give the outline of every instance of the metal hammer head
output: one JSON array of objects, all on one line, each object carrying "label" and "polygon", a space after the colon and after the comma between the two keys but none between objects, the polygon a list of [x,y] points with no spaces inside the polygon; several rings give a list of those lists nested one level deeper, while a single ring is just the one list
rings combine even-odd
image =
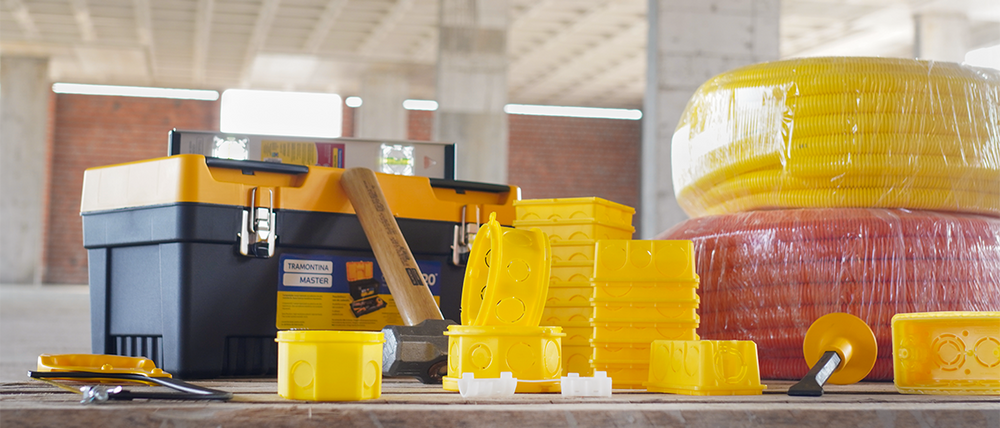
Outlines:
[{"label": "metal hammer head", "polygon": [[387,326],[382,329],[385,339],[383,347],[383,376],[406,376],[415,377],[425,384],[441,384],[443,376],[447,373],[447,361],[448,337],[444,335],[449,325],[454,325],[454,321],[446,320],[426,320],[414,326]]}]

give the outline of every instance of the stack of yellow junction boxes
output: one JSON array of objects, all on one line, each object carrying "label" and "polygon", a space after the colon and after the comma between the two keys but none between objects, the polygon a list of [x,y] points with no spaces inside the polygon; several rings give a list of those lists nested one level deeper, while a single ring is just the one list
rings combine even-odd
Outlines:
[{"label": "stack of yellow junction boxes", "polygon": [[582,198],[546,199],[514,201],[515,215],[514,227],[520,229],[538,228],[549,237],[552,253],[551,274],[547,299],[543,310],[542,325],[561,326],[566,335],[562,342],[563,374],[578,373],[582,376],[589,376],[593,373],[591,368],[593,330],[590,319],[593,313],[591,300],[594,296],[594,287],[590,281],[594,271],[595,248],[597,240],[610,239],[619,240],[630,239],[635,230],[630,223],[635,212],[633,208],[595,197]]},{"label": "stack of yellow junction boxes", "polygon": [[699,298],[697,294],[699,279],[695,272],[693,260],[693,245],[690,241],[608,240],[597,242],[593,282],[595,292],[592,300],[594,309],[592,319],[594,352],[592,362],[593,369],[607,372],[615,388],[641,388],[648,379],[650,359],[650,343],[655,340],[697,340]]}]

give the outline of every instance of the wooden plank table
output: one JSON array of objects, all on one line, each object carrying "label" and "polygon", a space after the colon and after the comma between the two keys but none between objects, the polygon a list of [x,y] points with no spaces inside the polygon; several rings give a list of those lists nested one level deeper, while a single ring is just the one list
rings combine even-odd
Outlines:
[{"label": "wooden plank table", "polygon": [[804,427],[850,426],[867,427],[1000,427],[1000,396],[939,396],[898,394],[891,383],[863,383],[845,386],[827,385],[824,397],[790,397],[785,394],[792,381],[764,381],[768,388],[762,396],[691,396],[649,393],[637,390],[616,390],[609,398],[564,398],[558,394],[521,394],[501,399],[464,399],[458,394],[409,380],[385,379],[381,398],[367,401],[326,403],[285,400],[276,394],[276,379],[258,379],[192,382],[203,386],[234,392],[234,399],[228,402],[199,402],[164,400],[117,401],[100,404],[80,405],[80,396],[45,383],[27,379],[22,382],[0,383],[0,423],[3,427],[64,426],[122,427],[143,426],[181,427],[220,426],[251,427],[308,427],[353,426],[376,427],[419,426],[596,427],[688,426],[695,427],[787,426]]}]

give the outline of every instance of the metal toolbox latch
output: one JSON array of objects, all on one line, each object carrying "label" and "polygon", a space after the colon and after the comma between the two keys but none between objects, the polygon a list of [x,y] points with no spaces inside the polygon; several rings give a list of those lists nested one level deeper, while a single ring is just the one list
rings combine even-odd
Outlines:
[{"label": "metal toolbox latch", "polygon": [[452,264],[459,266],[466,266],[468,259],[468,255],[470,251],[477,232],[480,227],[481,212],[478,205],[475,206],[476,210],[475,223],[466,223],[466,214],[468,205],[464,205],[461,210],[461,224],[454,227],[454,231],[452,249]]},{"label": "metal toolbox latch", "polygon": [[241,230],[238,235],[240,253],[245,256],[259,258],[268,258],[274,256],[276,235],[276,215],[273,202],[274,194],[273,189],[267,189],[269,196],[269,202],[267,207],[257,206],[256,192],[259,188],[255,187],[250,190],[250,202],[248,207],[243,210]]}]

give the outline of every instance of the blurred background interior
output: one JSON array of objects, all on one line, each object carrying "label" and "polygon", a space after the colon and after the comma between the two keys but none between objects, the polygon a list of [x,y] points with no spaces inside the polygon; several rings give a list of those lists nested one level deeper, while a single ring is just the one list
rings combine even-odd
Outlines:
[{"label": "blurred background interior", "polygon": [[[86,252],[83,248],[79,213],[82,178],[85,168],[166,156],[168,130],[179,129],[324,137],[449,141],[458,144],[457,179],[517,185],[525,198],[597,196],[637,208],[636,238],[649,238],[687,218],[674,199],[670,162],[670,136],[693,90],[710,77],[746,64],[808,56],[870,56],[915,58],[1000,68],[1000,2],[993,0],[492,0],[3,0],[0,5],[0,215],[0,379],[18,381],[40,352],[90,352]],[[227,114],[227,109],[253,102],[231,98],[239,90],[325,94],[308,121],[325,125],[309,130],[277,115],[292,108],[271,102],[257,108],[266,114],[247,123],[247,114]],[[148,87],[195,91],[148,92]]]}]

